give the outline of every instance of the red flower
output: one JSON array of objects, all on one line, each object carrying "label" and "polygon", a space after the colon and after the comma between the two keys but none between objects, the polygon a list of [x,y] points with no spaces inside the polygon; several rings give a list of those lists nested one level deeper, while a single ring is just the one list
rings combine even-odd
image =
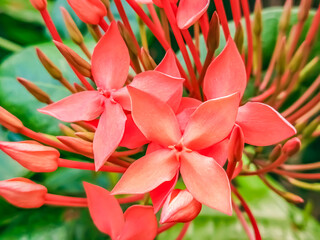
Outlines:
[{"label": "red flower", "polygon": [[153,212],[153,208],[150,206],[139,206],[135,205],[128,208],[124,214],[117,200],[106,190],[98,186],[84,182],[84,186],[87,196],[89,211],[94,223],[101,232],[109,235],[113,239],[121,240],[138,239],[150,240],[154,239],[157,233],[157,220]]},{"label": "red flower", "polygon": [[[93,148],[96,170],[100,169],[108,158],[115,150],[119,144],[124,134],[127,117],[123,110],[131,110],[130,99],[126,87],[123,87],[128,75],[130,60],[128,50],[118,30],[116,22],[112,22],[107,32],[98,43],[94,50],[92,58],[92,74],[99,91],[85,91],[74,94],[39,110],[41,112],[55,117],[66,122],[74,122],[83,120],[88,121],[95,119],[101,115],[93,143]],[[177,90],[182,87],[183,79],[171,77],[157,71],[146,71],[136,76],[130,85],[160,97],[164,101],[168,101]]]},{"label": "red flower", "polygon": [[201,155],[198,151],[211,146],[227,137],[232,129],[235,122],[239,98],[239,94],[233,94],[229,96],[204,102],[193,112],[183,132],[181,130],[175,114],[169,105],[150,95],[132,87],[128,87],[132,101],[132,115],[136,124],[143,134],[151,141],[161,146],[161,149],[146,155],[132,164],[125,173],[113,190],[112,194],[135,193],[143,193],[148,192],[170,181],[175,182],[179,170],[188,189],[195,199],[204,204],[228,214],[231,214],[231,201],[229,181],[225,172],[221,166],[212,158]]}]

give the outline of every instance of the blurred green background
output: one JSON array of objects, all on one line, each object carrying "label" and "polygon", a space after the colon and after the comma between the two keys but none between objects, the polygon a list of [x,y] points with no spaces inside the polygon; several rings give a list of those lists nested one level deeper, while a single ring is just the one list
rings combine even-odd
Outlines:
[{"label": "blurred green background", "polygon": [[[76,79],[67,64],[55,48],[38,12],[31,5],[28,0],[0,0],[0,105],[6,108],[24,121],[25,125],[36,131],[40,131],[52,134],[59,134],[58,121],[48,116],[41,115],[35,110],[45,105],[38,102],[14,79],[18,76],[31,80],[44,90],[49,93],[54,101],[58,100],[68,95],[67,91],[45,71],[36,56],[34,47],[38,46],[60,67],[65,77],[72,82]],[[259,179],[254,177],[241,177],[237,182],[240,191],[248,202],[258,221],[263,239],[282,240],[296,239],[311,240],[320,238],[320,227],[319,223],[320,215],[319,192],[313,193],[286,186],[292,191],[299,194],[305,199],[306,203],[296,207],[291,205],[267,189]],[[35,240],[60,239],[107,239],[94,226],[87,209],[46,207],[28,210],[15,208],[0,198],[0,240],[30,239]],[[54,173],[36,174],[27,171],[1,152],[0,157],[0,180],[21,176],[29,178],[46,186],[51,193],[73,196],[84,196],[83,192],[82,181],[88,181],[110,189],[112,182],[119,176],[115,174],[110,177],[103,173],[66,169],[60,169]],[[212,210],[205,208],[191,226],[185,239],[216,239],[227,240],[247,238],[240,224],[235,216],[229,217]],[[70,40],[61,16],[59,7],[64,6],[72,15],[85,37],[87,44],[92,51],[95,44],[94,40],[88,34],[85,26],[76,16],[64,0],[57,0],[48,2],[48,7],[59,32],[68,45],[81,54],[78,48]],[[281,8],[268,8],[263,15],[263,51],[265,64],[269,61],[275,42],[277,34],[277,25],[281,12]],[[320,142],[318,138],[294,158],[294,162],[314,162],[319,160],[320,153],[318,147]],[[149,33],[148,37],[151,55],[159,62],[165,53]],[[23,140],[22,136],[11,133],[0,127],[0,141],[14,141]],[[178,234],[182,226],[179,225],[171,230],[160,235],[158,239],[174,239]],[[129,7],[124,5],[135,32],[138,31],[136,17]],[[276,5],[281,6],[284,1],[271,1],[262,1],[265,8]],[[281,189],[285,185],[274,175],[272,181]],[[301,86],[302,93],[318,74],[310,76],[305,86]],[[225,1],[228,19],[232,19],[229,1]],[[319,40],[312,52],[312,56],[320,54]],[[305,26],[309,26],[313,16],[312,13]],[[292,19],[292,25],[296,20],[296,9]],[[73,158],[70,154],[62,153],[64,157]],[[313,1],[313,6],[317,7],[320,1]],[[117,12],[112,4],[113,13],[118,17]],[[250,4],[252,10],[255,1],[251,0]],[[210,11],[215,9],[211,4]],[[307,32],[305,27],[303,36]],[[220,46],[223,47],[223,39]],[[229,27],[234,29],[233,24]]]}]

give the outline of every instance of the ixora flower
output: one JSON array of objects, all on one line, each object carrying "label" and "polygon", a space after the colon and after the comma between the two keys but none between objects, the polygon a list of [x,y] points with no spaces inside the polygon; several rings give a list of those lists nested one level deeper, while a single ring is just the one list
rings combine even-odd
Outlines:
[{"label": "ixora flower", "polygon": [[[127,79],[129,69],[130,61],[128,50],[120,34],[116,23],[112,22],[108,30],[98,43],[94,50],[92,57],[92,74],[97,87],[97,91],[85,91],[74,94],[38,110],[41,112],[52,116],[66,122],[87,121],[93,120],[101,115],[93,143],[93,148],[96,170],[100,169],[104,164],[110,155],[115,151],[123,137],[127,118],[123,110],[131,110],[130,101],[126,87],[123,86]],[[165,101],[167,101],[182,87],[183,79],[170,76],[157,71],[147,71],[140,74],[136,75],[130,85],[151,93]]]},{"label": "ixora flower", "polygon": [[[229,180],[223,168],[212,158],[200,154],[198,151],[204,149],[221,141],[228,136],[234,126],[239,100],[239,94],[237,93],[224,97],[207,101],[201,104],[192,114],[183,132],[180,130],[179,123],[175,114],[168,104],[146,93],[132,87],[128,87],[129,92],[132,100],[132,113],[133,119],[140,130],[150,141],[161,146],[160,149],[146,155],[132,164],[124,174],[113,190],[111,194],[122,194],[129,193],[136,194],[150,192],[162,184],[168,181],[176,181],[177,176],[180,172],[188,190],[199,202],[213,208],[228,214],[232,214],[231,201],[231,194]],[[144,110],[149,109],[148,113]]]},{"label": "ixora flower", "polygon": [[[266,146],[275,144],[296,134],[295,128],[273,108],[265,104],[256,102],[249,102],[239,107],[236,122],[243,132],[245,143],[257,146]],[[246,76],[245,67],[242,59],[233,40],[229,37],[226,46],[219,56],[211,63],[207,70],[204,80],[203,91],[207,99],[213,99],[239,92],[241,99],[246,87]]]},{"label": "ixora flower", "polygon": [[109,235],[113,240],[123,240],[136,239],[151,240],[155,238],[157,233],[157,220],[154,214],[152,206],[142,206],[134,205],[128,208],[124,214],[118,202],[115,197],[111,195],[108,191],[98,186],[84,182],[83,184],[87,195],[88,205],[91,217],[92,217],[93,221],[99,230],[104,233]]}]

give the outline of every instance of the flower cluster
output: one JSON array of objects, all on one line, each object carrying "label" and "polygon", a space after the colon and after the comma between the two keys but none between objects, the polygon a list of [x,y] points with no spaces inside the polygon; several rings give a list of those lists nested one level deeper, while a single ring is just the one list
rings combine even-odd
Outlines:
[{"label": "flower cluster", "polygon": [[[301,1],[298,22],[287,41],[286,34],[289,24],[292,1],[287,1],[280,21],[278,38],[272,59],[266,73],[262,79],[261,3],[257,0],[252,28],[247,1],[233,1],[232,10],[236,31],[233,39],[230,33],[222,1],[214,0],[217,11],[209,19],[208,12],[209,0],[194,1],[190,0],[173,1],[169,0],[126,0],[139,17],[141,46],[133,32],[120,0],[114,0],[122,21],[115,21],[108,0],[67,0],[71,7],[80,19],[87,24],[91,34],[97,41],[92,54],[86,46],[81,33],[66,10],[61,8],[70,37],[83,51],[90,63],[63,43],[48,13],[46,0],[31,0],[32,5],[40,12],[57,48],[69,64],[81,83],[72,85],[62,76],[61,72],[41,50],[37,49],[38,57],[49,73],[71,92],[70,96],[55,102],[32,82],[18,77],[19,82],[40,101],[48,105],[37,111],[71,124],[71,128],[61,124],[61,129],[65,136],[50,136],[35,132],[23,125],[20,120],[4,109],[0,109],[0,124],[12,131],[33,139],[20,142],[0,142],[0,149],[26,168],[34,172],[52,172],[62,167],[121,173],[121,177],[112,189],[107,190],[92,184],[84,183],[86,198],[67,197],[48,193],[46,187],[24,178],[18,178],[0,181],[0,195],[13,205],[24,208],[37,208],[45,204],[61,206],[88,207],[93,221],[99,230],[114,239],[154,239],[158,234],[179,222],[186,223],[179,237],[183,237],[191,221],[197,217],[204,205],[229,215],[235,210],[246,230],[250,231],[237,204],[241,204],[248,215],[254,229],[255,239],[262,239],[250,210],[233,182],[238,175],[257,175],[274,191],[287,200],[296,203],[303,201],[300,197],[274,188],[264,176],[268,171],[281,175],[293,184],[303,184],[299,179],[320,179],[319,173],[299,173],[295,171],[318,168],[320,163],[301,165],[289,165],[284,163],[300,149],[301,141],[319,136],[319,119],[317,115],[319,107],[319,77],[302,96],[289,107],[282,107],[301,79],[301,75],[313,69],[319,59],[307,60],[319,26],[320,16],[319,8],[304,41],[297,50],[298,41],[311,4],[308,0]],[[167,53],[157,65],[149,53],[145,27],[146,25]],[[60,151],[82,155],[95,162],[70,160],[60,157]],[[179,60],[171,47],[170,30],[180,49],[184,63]],[[205,38],[207,53],[204,63],[200,61],[199,37]],[[246,21],[248,51],[244,48],[240,6]],[[248,99],[243,97],[248,84],[254,85],[257,95]],[[221,52],[218,52],[221,24],[226,41]],[[123,213],[120,204],[135,203]],[[254,154],[247,152],[245,146],[254,146]],[[274,146],[271,152],[262,151],[264,146]],[[194,32],[194,42],[189,30],[192,25]],[[249,162],[243,160],[245,154]],[[176,188],[178,182],[181,189]]]}]

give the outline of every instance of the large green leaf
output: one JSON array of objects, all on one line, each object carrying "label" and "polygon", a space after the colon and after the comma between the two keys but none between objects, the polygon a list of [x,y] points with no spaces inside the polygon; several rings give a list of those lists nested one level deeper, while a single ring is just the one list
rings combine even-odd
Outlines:
[{"label": "large green leaf", "polygon": [[[236,182],[239,190],[249,205],[258,223],[263,240],[276,240],[280,239],[293,240],[298,240],[303,239],[314,240],[318,239],[320,232],[320,224],[311,217],[305,218],[303,211],[288,203],[280,197],[268,189],[261,181],[258,177],[239,177]],[[244,240],[248,239],[240,223],[235,215],[231,216],[224,215],[207,207],[203,207],[201,213],[192,223],[186,235],[185,240],[198,239],[203,239]],[[171,239],[175,239],[178,235],[183,225],[179,224],[166,232],[159,235],[159,240]]]}]

